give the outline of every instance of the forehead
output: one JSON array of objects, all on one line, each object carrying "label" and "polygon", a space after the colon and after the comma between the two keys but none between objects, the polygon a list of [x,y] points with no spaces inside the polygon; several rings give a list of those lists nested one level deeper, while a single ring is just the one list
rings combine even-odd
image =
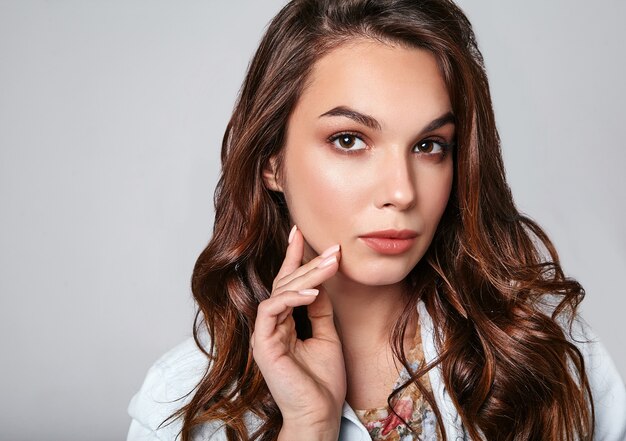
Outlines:
[{"label": "forehead", "polygon": [[351,107],[374,116],[380,121],[383,128],[393,120],[397,123],[416,124],[440,115],[450,110],[449,96],[435,56],[427,50],[387,44],[377,41],[362,39],[355,39],[339,46],[318,59],[313,66],[306,86],[295,108],[292,116],[309,118],[316,117],[335,106],[342,105]]}]

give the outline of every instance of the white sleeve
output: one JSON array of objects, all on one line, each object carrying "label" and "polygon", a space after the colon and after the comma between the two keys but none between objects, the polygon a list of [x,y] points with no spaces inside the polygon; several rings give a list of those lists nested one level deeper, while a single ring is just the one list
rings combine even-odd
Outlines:
[{"label": "white sleeve", "polygon": [[145,426],[141,424],[138,420],[132,419],[129,430],[127,436],[127,441],[161,441],[154,431]]},{"label": "white sleeve", "polygon": [[[179,434],[182,427],[182,419],[178,418],[162,424],[166,419],[190,401],[194,394],[195,388],[203,377],[208,364],[206,356],[198,350],[193,339],[189,339],[171,350],[154,363],[148,371],[142,385],[139,390],[132,398],[128,406],[128,413],[132,419],[127,436],[127,441],[169,441],[180,440]],[[225,440],[222,424],[216,422],[205,424],[197,431],[203,440]]]},{"label": "white sleeve", "polygon": [[131,418],[131,423],[127,437],[127,441],[173,441],[182,427],[180,420],[176,420],[169,425],[159,427],[163,421],[185,404],[180,401],[174,401],[180,396],[174,396],[176,387],[171,385],[171,379],[167,378],[166,371],[169,370],[157,361],[148,371],[140,389],[132,398],[128,407],[128,413]]},{"label": "white sleeve", "polygon": [[595,411],[596,418],[595,422],[596,426],[593,439],[597,441],[626,441],[626,387],[609,353],[590,327],[580,316],[573,324],[571,337],[581,352],[584,358],[586,370],[590,384]]}]

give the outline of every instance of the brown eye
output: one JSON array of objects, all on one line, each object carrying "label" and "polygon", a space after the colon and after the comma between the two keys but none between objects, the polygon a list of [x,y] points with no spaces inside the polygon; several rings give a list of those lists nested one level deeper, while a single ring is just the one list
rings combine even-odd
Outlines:
[{"label": "brown eye", "polygon": [[349,133],[341,133],[331,137],[329,140],[332,144],[340,150],[348,151],[361,150],[365,149],[365,143],[356,135]]},{"label": "brown eye", "polygon": [[344,148],[352,148],[355,142],[355,137],[352,135],[342,135],[338,138],[339,144],[340,146]]},{"label": "brown eye", "polygon": [[441,153],[444,149],[442,145],[443,143],[438,142],[434,140],[426,140],[417,144],[417,148],[420,152],[428,154],[435,153]]}]

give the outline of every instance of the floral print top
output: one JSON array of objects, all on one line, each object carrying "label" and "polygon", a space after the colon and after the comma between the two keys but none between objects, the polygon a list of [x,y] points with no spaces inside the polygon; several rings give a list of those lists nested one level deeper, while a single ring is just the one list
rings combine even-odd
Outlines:
[{"label": "floral print top", "polygon": [[[362,410],[354,410],[357,416],[367,429],[373,441],[436,441],[441,439],[434,412],[413,382],[412,383],[392,399],[391,403],[396,413],[409,423],[411,430],[392,412],[388,406],[384,407]],[[411,369],[416,371],[423,357],[423,351],[420,330],[418,326],[412,349],[406,355]],[[395,383],[394,390],[410,378],[404,366],[399,377]],[[422,384],[428,391],[432,391],[427,374],[420,378]]]}]

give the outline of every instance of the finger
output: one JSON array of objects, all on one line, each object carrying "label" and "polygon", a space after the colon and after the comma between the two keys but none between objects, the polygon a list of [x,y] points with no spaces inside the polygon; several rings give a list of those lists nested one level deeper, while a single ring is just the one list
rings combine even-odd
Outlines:
[{"label": "finger", "polygon": [[303,236],[295,224],[290,233],[292,237],[292,241],[288,244],[285,257],[281,266],[274,280],[273,291],[276,287],[276,285],[279,280],[291,273],[301,266],[304,250],[304,243]]},{"label": "finger", "polygon": [[[293,308],[289,307],[289,308],[278,316],[277,323],[279,325],[283,323],[293,312]],[[318,289],[303,289],[298,291],[300,292],[298,293],[302,294],[306,293],[312,295],[318,295],[319,291]],[[278,295],[284,295],[284,293],[280,294]]]},{"label": "finger", "polygon": [[292,307],[307,305],[311,303],[315,300],[316,296],[310,294],[294,292],[286,292],[281,295],[276,297],[271,297],[261,302],[258,308],[254,331],[256,343],[258,343],[258,339],[269,338],[273,333],[277,325],[279,316],[287,310]]},{"label": "finger", "polygon": [[322,253],[305,264],[300,266],[294,271],[281,279],[276,279],[275,282],[274,290],[279,289],[285,286],[294,279],[303,275],[314,269],[329,257],[336,255],[339,260],[340,256],[340,247],[338,243],[326,249]]},{"label": "finger", "polygon": [[278,288],[276,288],[272,296],[279,296],[282,292],[289,291],[296,291],[312,287],[316,287],[334,275],[337,271],[339,267],[340,252],[329,258],[328,259],[324,265],[324,260],[319,264],[324,266],[316,266],[298,277],[292,279],[284,285]]},{"label": "finger", "polygon": [[288,309],[279,315],[277,319],[277,325],[283,324],[285,320],[292,314],[293,310],[293,308],[288,308]]},{"label": "finger", "polygon": [[314,302],[307,307],[307,311],[308,317],[311,323],[313,337],[328,340],[337,340],[338,336],[333,317],[333,309],[332,304],[326,290],[322,287]]}]

